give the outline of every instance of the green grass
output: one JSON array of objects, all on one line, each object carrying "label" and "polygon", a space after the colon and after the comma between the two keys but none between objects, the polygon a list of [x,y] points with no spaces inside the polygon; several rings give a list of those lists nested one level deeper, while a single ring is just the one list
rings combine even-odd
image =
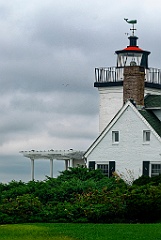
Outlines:
[{"label": "green grass", "polygon": [[3,240],[62,240],[76,240],[74,239],[81,240],[135,240],[161,240],[161,224],[18,224],[16,225],[0,225],[0,239]]}]

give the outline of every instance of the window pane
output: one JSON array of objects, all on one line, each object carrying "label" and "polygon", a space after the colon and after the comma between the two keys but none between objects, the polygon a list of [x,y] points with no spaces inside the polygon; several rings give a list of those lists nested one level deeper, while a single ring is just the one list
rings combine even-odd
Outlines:
[{"label": "window pane", "polygon": [[150,141],[150,132],[146,132],[146,141]]},{"label": "window pane", "polygon": [[157,176],[161,174],[161,164],[152,164],[151,167],[151,176]]},{"label": "window pane", "polygon": [[101,169],[102,173],[106,176],[108,176],[108,164],[97,164],[97,168],[100,169]]},{"label": "window pane", "polygon": [[117,132],[115,132],[115,141],[118,142],[119,140],[119,133]]},{"label": "window pane", "polygon": [[112,141],[115,142],[119,142],[119,131],[113,131],[112,134]]},{"label": "window pane", "polygon": [[144,132],[143,130],[143,141],[145,142],[149,142],[150,140],[150,131],[145,130]]}]

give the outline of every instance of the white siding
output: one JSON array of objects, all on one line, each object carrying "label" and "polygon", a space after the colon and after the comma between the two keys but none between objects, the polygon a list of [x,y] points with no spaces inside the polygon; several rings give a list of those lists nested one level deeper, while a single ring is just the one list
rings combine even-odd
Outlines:
[{"label": "white siding", "polygon": [[78,165],[85,165],[85,163],[83,159],[77,160],[74,159],[73,162],[73,167],[78,167]]},{"label": "white siding", "polygon": [[99,132],[100,134],[107,125],[113,118],[122,106],[123,104],[123,87],[118,87],[98,88],[100,100],[99,107]]},{"label": "white siding", "polygon": [[[134,174],[134,178],[137,178],[142,175],[142,167],[143,161],[161,161],[161,143],[156,137],[156,136],[151,133],[151,139],[149,144],[143,144],[143,130],[149,130],[145,123],[143,122],[130,106],[129,106],[114,125],[110,129],[102,140],[93,150],[89,155],[87,161],[91,160],[92,161],[110,161],[112,160],[116,162],[116,172],[123,174],[124,176],[127,175],[127,170],[131,170]],[[112,144],[112,131],[120,131],[120,140],[119,144]]]},{"label": "white siding", "polygon": [[[99,94],[99,133],[101,133],[107,125],[113,118],[117,113],[119,111],[123,104],[123,87],[121,86],[117,86],[119,87],[106,87],[98,88]],[[161,89],[157,89],[145,88],[145,94],[143,95],[152,94],[161,94]]]}]

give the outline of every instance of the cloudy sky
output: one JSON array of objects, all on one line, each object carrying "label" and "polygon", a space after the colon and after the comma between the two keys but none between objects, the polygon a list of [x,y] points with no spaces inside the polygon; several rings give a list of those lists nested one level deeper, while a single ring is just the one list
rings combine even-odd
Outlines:
[{"label": "cloudy sky", "polygon": [[[116,62],[115,50],[125,48],[128,44],[127,33],[131,27],[122,19],[126,18],[138,20],[137,31],[139,38],[139,47],[152,52],[149,59],[151,67],[161,68],[161,50],[160,46],[161,38],[160,24],[161,20],[161,1],[137,0],[133,1],[125,0],[67,0],[0,0],[0,182],[8,182],[14,180],[30,181],[30,161],[18,152],[22,150],[32,150],[67,149],[86,150],[98,134],[98,91],[93,87],[94,79],[94,67],[115,66]],[[45,175],[49,175],[49,160],[38,160],[35,167],[35,179],[45,179]],[[54,162],[54,174],[63,169],[63,163]]]}]

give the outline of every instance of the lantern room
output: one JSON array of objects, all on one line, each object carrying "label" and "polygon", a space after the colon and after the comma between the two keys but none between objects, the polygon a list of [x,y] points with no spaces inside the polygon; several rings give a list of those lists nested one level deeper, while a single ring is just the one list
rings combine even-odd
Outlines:
[{"label": "lantern room", "polygon": [[129,47],[128,45],[125,49],[114,52],[117,54],[117,68],[121,67],[132,66],[140,66],[146,68],[144,69],[148,69],[148,56],[150,53],[149,51],[145,51],[138,47],[137,45],[137,41],[138,37],[135,36],[135,25],[137,22],[137,20],[129,20],[125,18],[124,19],[127,23],[132,24],[132,28],[129,29],[132,31],[132,35],[128,38],[129,40]]},{"label": "lantern room", "polygon": [[137,41],[138,37],[134,36],[131,36],[127,39],[129,39],[129,47],[128,45],[125,49],[116,51],[115,53],[117,54],[117,68],[122,67],[120,68],[127,66],[141,66],[145,68],[146,69],[148,69],[148,56],[150,53],[149,51],[145,51],[138,47],[137,45]]}]

